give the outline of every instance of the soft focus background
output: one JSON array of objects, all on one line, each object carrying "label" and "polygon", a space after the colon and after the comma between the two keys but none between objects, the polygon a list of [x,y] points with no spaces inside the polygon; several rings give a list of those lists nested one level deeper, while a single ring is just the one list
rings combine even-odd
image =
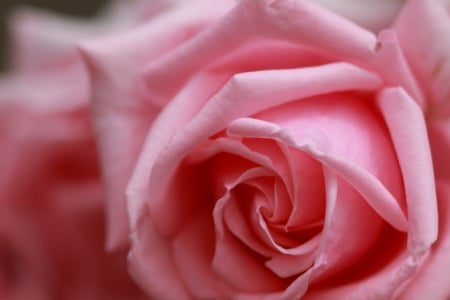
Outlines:
[{"label": "soft focus background", "polygon": [[6,49],[8,44],[7,29],[7,16],[13,7],[19,5],[30,5],[35,7],[44,8],[62,14],[78,16],[83,17],[87,17],[91,16],[101,8],[108,0],[0,0],[0,71],[5,69],[7,65]]}]

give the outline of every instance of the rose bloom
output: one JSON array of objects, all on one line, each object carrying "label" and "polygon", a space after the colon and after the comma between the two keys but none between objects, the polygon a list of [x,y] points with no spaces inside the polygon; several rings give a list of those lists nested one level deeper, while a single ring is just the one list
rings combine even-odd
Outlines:
[{"label": "rose bloom", "polygon": [[0,298],[5,300],[60,299],[148,299],[128,276],[124,250],[109,253],[105,252],[105,197],[98,167],[97,151],[90,119],[87,78],[75,48],[76,41],[85,36],[128,27],[137,21],[133,5],[126,8],[117,1],[93,22],[70,20],[27,8],[18,9],[11,16],[11,71],[0,78]]},{"label": "rose bloom", "polygon": [[[309,1],[287,0],[198,1],[176,2],[146,23],[126,33],[84,42],[80,48],[91,76],[94,122],[97,129],[103,176],[108,190],[109,222],[108,244],[112,249],[121,247],[131,240],[129,263],[133,277],[150,296],[156,299],[443,299],[450,296],[448,282],[449,264],[449,186],[440,172],[434,173],[433,164],[443,164],[449,148],[449,139],[432,138],[433,159],[428,136],[431,120],[426,113],[433,105],[434,80],[426,77],[429,65],[437,62],[442,86],[449,79],[446,60],[435,59],[435,46],[445,35],[431,36],[438,21],[448,26],[448,19],[438,1],[412,0],[400,9],[400,2],[372,2],[369,12],[363,6],[340,6],[338,2],[322,1],[326,7]],[[428,22],[415,25],[421,30],[420,51],[416,51],[415,37],[410,30],[417,18]]]}]

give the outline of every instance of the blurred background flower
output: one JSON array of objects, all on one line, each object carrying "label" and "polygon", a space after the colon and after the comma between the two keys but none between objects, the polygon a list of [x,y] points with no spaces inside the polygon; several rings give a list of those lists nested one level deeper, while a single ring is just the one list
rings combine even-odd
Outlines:
[{"label": "blurred background flower", "polygon": [[[99,170],[93,131],[90,122],[89,94],[88,80],[81,60],[76,51],[76,45],[83,39],[119,31],[132,26],[142,20],[142,12],[146,11],[140,1],[116,0],[82,11],[74,10],[78,7],[67,5],[67,9],[55,1],[55,6],[38,5],[32,1],[11,3],[6,10],[2,1],[3,31],[9,36],[2,39],[3,69],[0,75],[0,300],[105,299],[142,299],[146,298],[128,276],[126,261],[127,248],[113,253],[105,252],[105,199]],[[74,14],[67,13],[73,8]]]},{"label": "blurred background flower", "polygon": [[4,70],[7,65],[6,51],[8,43],[7,24],[7,17],[15,7],[23,5],[30,5],[35,7],[48,9],[63,14],[81,17],[91,17],[108,2],[104,0],[79,0],[75,1],[67,0],[1,0],[0,3],[0,70]]}]

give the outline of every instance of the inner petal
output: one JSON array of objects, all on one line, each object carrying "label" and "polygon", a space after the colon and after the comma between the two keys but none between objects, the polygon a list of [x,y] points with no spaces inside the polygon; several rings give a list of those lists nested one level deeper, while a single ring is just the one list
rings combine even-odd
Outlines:
[{"label": "inner petal", "polygon": [[322,220],[324,216],[325,202],[325,198],[324,179],[322,171],[321,164],[310,156],[302,151],[285,146],[285,151],[288,162],[293,177],[295,193],[294,191],[293,208],[292,213],[288,222],[286,225],[288,228],[297,227],[304,225],[310,226],[309,224],[317,222],[317,220]]},{"label": "inner petal", "polygon": [[225,221],[228,227],[237,229],[234,223],[237,215],[241,216],[240,229],[236,232],[238,236],[242,237],[242,233],[238,233],[242,230],[250,235],[257,237],[261,244],[265,245],[264,250],[269,249],[269,252],[279,252],[294,255],[304,252],[302,246],[312,238],[319,234],[322,228],[322,221],[316,222],[304,227],[300,226],[293,231],[288,230],[284,223],[271,223],[269,220],[272,215],[271,209],[273,209],[272,200],[275,196],[270,190],[274,191],[274,179],[268,178],[254,178],[254,179],[241,183],[232,190],[233,199],[237,204],[228,203],[225,209]]},{"label": "inner petal", "polygon": [[[292,148],[287,145],[269,138],[243,138],[242,142],[254,152],[261,153],[267,156],[271,161],[280,179],[283,183],[288,194],[286,198],[293,208],[289,219],[283,219],[284,225],[288,227],[297,227],[302,224],[308,224],[323,218],[324,212],[325,196],[322,169],[320,163],[305,153],[296,149]],[[278,202],[278,205],[287,205],[286,201]],[[278,214],[278,209],[273,212]]]}]

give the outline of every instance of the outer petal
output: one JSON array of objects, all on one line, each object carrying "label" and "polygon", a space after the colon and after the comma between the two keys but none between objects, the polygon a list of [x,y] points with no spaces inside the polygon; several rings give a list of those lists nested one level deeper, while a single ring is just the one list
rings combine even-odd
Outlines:
[{"label": "outer petal", "polygon": [[[81,50],[89,69],[91,76],[94,102],[93,107],[94,120],[99,138],[99,145],[109,201],[108,212],[108,223],[110,230],[108,234],[108,247],[113,248],[127,242],[128,228],[125,201],[125,190],[143,142],[147,131],[160,109],[160,105],[153,102],[144,88],[141,81],[141,67],[144,62],[151,62],[197,33],[207,24],[215,19],[226,11],[227,3],[222,3],[223,9],[217,9],[217,4],[213,5],[204,1],[196,1],[187,5],[179,5],[166,13],[162,13],[150,22],[134,30],[115,37],[99,39],[83,44]],[[200,17],[199,11],[203,12]]]},{"label": "outer petal", "polygon": [[152,295],[155,299],[168,300],[176,299],[185,300],[192,299],[183,284],[172,259],[170,245],[169,241],[159,234],[151,222],[150,218],[143,218],[137,229],[139,234],[132,234],[130,238],[137,239],[133,242],[133,246],[129,254],[129,261],[130,271],[136,282],[146,291],[148,295]]},{"label": "outer petal", "polygon": [[412,67],[428,97],[430,103],[429,112],[431,116],[444,114],[450,116],[450,85],[448,84],[450,76],[450,32],[450,18],[449,16],[450,4],[449,0],[412,0],[406,2],[396,22],[394,27],[401,45],[404,50],[409,63]]},{"label": "outer petal", "polygon": [[[154,98],[161,103],[165,103],[191,78],[200,70],[204,69],[229,53],[246,47],[259,40],[289,42],[295,45],[300,45],[332,55],[336,59],[351,62],[377,72],[388,83],[394,85],[402,85],[420,104],[423,100],[420,91],[417,87],[393,34],[382,34],[379,40],[370,32],[343,18],[307,1],[287,0],[274,0],[253,1],[247,0],[239,3],[232,12],[183,46],[152,64],[146,70],[145,81]],[[185,62],[180,66],[179,61]]]},{"label": "outer petal", "polygon": [[428,251],[430,246],[436,241],[438,229],[437,204],[433,168],[425,121],[421,110],[407,94],[401,88],[390,88],[381,92],[379,96],[378,103],[391,135],[403,175],[404,184],[407,200],[409,226],[408,230],[409,234],[408,247],[410,254],[414,259],[419,259],[422,255]]},{"label": "outer petal", "polygon": [[450,188],[450,182],[446,181],[439,181],[437,186],[439,206],[439,226],[440,230],[438,240],[432,249],[428,257],[423,263],[417,275],[411,280],[399,299],[410,300],[418,300],[426,298],[431,299],[449,299],[450,295],[450,288],[448,281],[450,270]]}]

